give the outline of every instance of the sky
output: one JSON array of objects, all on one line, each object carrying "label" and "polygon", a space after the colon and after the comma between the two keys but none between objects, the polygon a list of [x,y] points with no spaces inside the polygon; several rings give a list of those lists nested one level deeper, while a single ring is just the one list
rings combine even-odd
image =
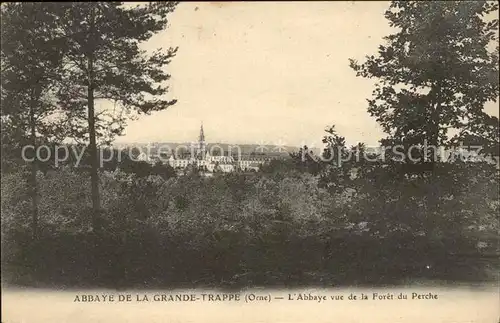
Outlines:
[{"label": "sky", "polygon": [[[312,147],[320,145],[326,127],[334,124],[339,134],[345,137],[349,145],[362,142],[375,147],[384,134],[374,118],[368,114],[366,99],[371,97],[374,81],[358,77],[349,66],[349,57],[362,61],[365,55],[375,54],[384,37],[393,32],[383,15],[390,3],[381,1],[367,2],[340,1],[336,2],[222,2],[182,2],[171,15],[169,28],[155,36],[144,47],[149,50],[179,46],[178,53],[166,70],[171,74],[169,97],[177,99],[177,103],[164,111],[156,112],[129,122],[122,137],[116,142],[190,142],[196,140],[202,122],[207,142],[271,144],[301,146],[305,144]],[[487,110],[497,115],[495,104],[490,104]]]}]

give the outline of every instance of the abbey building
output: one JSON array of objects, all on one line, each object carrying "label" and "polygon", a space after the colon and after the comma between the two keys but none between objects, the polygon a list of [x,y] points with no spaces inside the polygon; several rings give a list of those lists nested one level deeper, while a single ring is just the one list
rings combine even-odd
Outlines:
[{"label": "abbey building", "polygon": [[163,163],[167,163],[172,167],[180,172],[185,170],[190,167],[206,173],[225,172],[241,171],[248,172],[254,172],[259,170],[260,166],[276,158],[275,156],[266,156],[265,154],[245,153],[240,150],[238,146],[232,146],[224,145],[224,147],[217,145],[207,145],[203,125],[201,125],[198,140],[189,147],[182,147],[182,149],[177,149],[173,150],[169,153],[167,158],[159,158],[159,156],[139,156],[139,160],[147,161],[153,163],[160,161]]}]

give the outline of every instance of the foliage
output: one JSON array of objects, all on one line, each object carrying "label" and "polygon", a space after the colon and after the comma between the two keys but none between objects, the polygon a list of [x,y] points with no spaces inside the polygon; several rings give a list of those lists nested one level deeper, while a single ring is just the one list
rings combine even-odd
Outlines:
[{"label": "foliage", "polygon": [[[164,51],[160,49],[149,55],[138,46],[142,43],[148,41],[153,35],[166,28],[168,21],[167,17],[175,8],[175,2],[152,2],[144,5],[126,6],[119,2],[96,2],[94,3],[69,3],[60,5],[64,14],[58,17],[58,31],[65,37],[64,58],[68,64],[65,71],[64,86],[58,90],[59,105],[69,113],[68,126],[74,128],[75,133],[83,132],[89,140],[88,128],[80,122],[87,123],[86,107],[89,101],[102,100],[115,102],[114,112],[106,111],[97,112],[94,116],[98,138],[108,141],[122,132],[124,119],[135,110],[144,113],[161,110],[173,105],[176,101],[163,98],[169,88],[164,84],[170,77],[164,68],[176,54],[176,48],[170,48]],[[94,92],[92,98],[87,95],[89,83]]]},{"label": "foliage", "polygon": [[[477,128],[490,118],[483,112],[485,102],[497,100],[499,94],[498,71],[498,17],[489,18],[498,11],[498,3],[486,1],[438,1],[432,2],[410,1],[394,1],[384,15],[389,21],[390,26],[398,30],[385,38],[386,44],[379,46],[378,55],[367,56],[364,63],[360,64],[351,59],[351,67],[356,71],[358,76],[376,78],[378,82],[369,103],[368,112],[378,121],[389,136],[387,143],[423,144],[424,140],[437,147],[450,145],[470,132],[478,134]],[[492,44],[496,45],[496,49],[493,53],[488,47]],[[449,136],[449,129],[454,129],[456,135]],[[498,141],[498,134],[488,138]],[[498,118],[496,124],[498,130]]]},{"label": "foliage", "polygon": [[[478,279],[483,268],[468,257],[466,268],[457,267],[452,257],[465,253],[480,255],[486,251],[478,247],[484,242],[492,249],[491,237],[498,228],[497,174],[490,165],[475,163],[459,163],[444,166],[433,179],[412,177],[401,181],[392,176],[387,168],[378,166],[362,172],[345,185],[350,193],[322,188],[320,177],[290,168],[289,174],[263,173],[247,174],[243,173],[223,174],[208,178],[195,173],[165,179],[157,175],[139,175],[118,170],[101,172],[100,189],[102,193],[102,223],[103,233],[97,241],[90,231],[90,195],[86,188],[89,178],[74,169],[66,168],[39,174],[41,235],[37,255],[46,259],[44,270],[30,270],[26,263],[30,260],[25,237],[23,185],[17,179],[20,174],[12,173],[2,181],[2,192],[9,192],[2,200],[2,227],[4,239],[11,248],[3,263],[13,282],[31,284],[35,281],[78,285],[85,284],[114,286],[205,285],[320,284],[342,283],[347,284],[388,282],[400,279],[460,274],[460,270],[476,270]],[[437,263],[450,256],[449,263],[438,271],[424,272],[425,265]],[[438,195],[439,204],[428,204],[430,194]],[[23,275],[14,275],[17,265],[23,266]],[[97,277],[88,272],[97,268],[100,273]]]},{"label": "foliage", "polygon": [[[60,48],[64,41],[59,34],[52,32],[56,25],[56,18],[53,11],[57,10],[57,6],[53,4],[29,3],[9,3],[2,6],[2,48],[1,52],[2,58],[2,123],[10,126],[3,129],[4,131],[8,129],[16,130],[18,132],[9,132],[11,141],[14,137],[20,145],[26,142],[26,138],[30,136],[33,126],[37,136],[52,137],[60,130],[54,123],[49,121],[49,117],[53,117],[57,109],[53,96],[53,92],[61,78],[61,72],[63,68],[62,52]],[[45,5],[50,11],[44,10]]]}]

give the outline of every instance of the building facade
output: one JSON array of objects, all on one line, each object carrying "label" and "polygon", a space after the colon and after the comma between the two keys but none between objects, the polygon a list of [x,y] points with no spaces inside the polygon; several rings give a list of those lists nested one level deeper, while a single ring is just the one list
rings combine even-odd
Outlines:
[{"label": "building facade", "polygon": [[[229,155],[224,153],[212,154],[207,146],[203,125],[201,125],[197,145],[190,153],[177,154],[172,151],[166,162],[172,167],[180,172],[182,172],[190,167],[194,167],[199,170],[206,173],[212,173],[221,172],[225,173],[237,171],[254,172],[258,171],[263,164],[267,163],[274,158],[265,156],[259,156],[236,154]],[[160,160],[155,156],[146,156],[144,153],[139,159],[147,162],[154,163]]]}]

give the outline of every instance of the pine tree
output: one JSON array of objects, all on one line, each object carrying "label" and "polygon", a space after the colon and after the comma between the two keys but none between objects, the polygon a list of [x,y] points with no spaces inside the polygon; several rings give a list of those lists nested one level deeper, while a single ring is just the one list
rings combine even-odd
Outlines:
[{"label": "pine tree", "polygon": [[1,69],[2,89],[2,107],[1,111],[2,123],[2,153],[11,154],[8,158],[2,157],[2,166],[6,166],[5,161],[20,165],[25,164],[21,157],[23,152],[30,161],[31,169],[29,182],[32,201],[32,222],[33,238],[37,237],[38,226],[37,167],[38,161],[35,152],[41,140],[49,138],[58,130],[53,117],[57,109],[53,99],[53,92],[60,79],[62,67],[62,52],[60,48],[65,41],[52,31],[56,24],[55,17],[57,10],[56,4],[26,3],[9,3],[2,6],[1,49],[2,64]]},{"label": "pine tree", "polygon": [[[368,108],[369,113],[375,117],[389,136],[383,143],[391,145],[402,144],[408,149],[410,145],[422,145],[426,142],[436,147],[456,145],[465,134],[477,133],[477,128],[486,123],[493,122],[484,111],[484,104],[489,101],[496,101],[499,94],[498,71],[498,3],[483,1],[393,1],[385,15],[390,25],[399,31],[385,37],[386,44],[380,46],[377,55],[368,56],[363,64],[358,64],[355,60],[351,60],[351,67],[356,71],[358,76],[377,79],[378,81]],[[491,50],[492,44],[496,46],[496,51]],[[498,118],[495,126],[498,130]]]},{"label": "pine tree", "polygon": [[[58,28],[66,37],[66,48],[65,59],[70,65],[65,72],[65,85],[58,93],[60,105],[72,116],[75,124],[85,118],[89,144],[88,149],[91,159],[91,185],[93,212],[93,229],[98,230],[100,203],[98,185],[99,181],[98,170],[100,165],[97,143],[100,135],[99,130],[111,125],[111,134],[120,134],[123,129],[124,114],[135,112],[144,113],[163,110],[174,104],[176,100],[168,100],[163,97],[168,91],[165,81],[171,77],[165,72],[164,68],[176,54],[176,48],[160,49],[149,55],[138,46],[147,41],[154,35],[167,27],[168,16],[175,8],[176,2],[152,2],[133,7],[117,2],[93,2],[91,3],[69,3],[61,4],[65,13],[58,18]],[[110,116],[112,121],[108,124],[95,109],[96,100],[113,101],[120,112]]]}]

